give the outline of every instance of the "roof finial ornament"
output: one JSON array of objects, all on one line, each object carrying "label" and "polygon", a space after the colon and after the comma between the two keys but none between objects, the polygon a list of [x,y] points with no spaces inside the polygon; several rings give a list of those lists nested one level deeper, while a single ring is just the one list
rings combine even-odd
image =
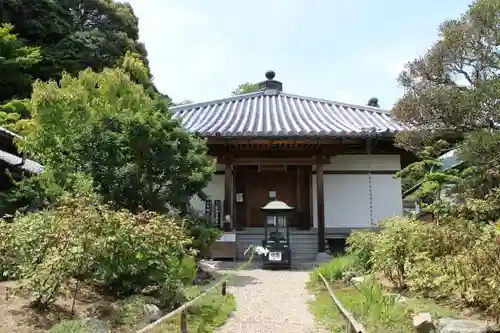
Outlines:
[{"label": "roof finial ornament", "polygon": [[264,92],[267,95],[278,95],[282,90],[282,83],[274,79],[276,74],[273,70],[267,70],[265,74],[267,80],[263,81],[259,83],[259,90]]},{"label": "roof finial ornament", "polygon": [[273,70],[269,70],[267,71],[266,71],[265,75],[268,80],[272,80],[274,79],[276,74],[275,73]]}]

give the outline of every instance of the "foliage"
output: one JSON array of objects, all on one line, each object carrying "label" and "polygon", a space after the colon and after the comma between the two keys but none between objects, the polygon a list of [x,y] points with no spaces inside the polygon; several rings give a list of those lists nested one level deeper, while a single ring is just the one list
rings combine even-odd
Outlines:
[{"label": "foliage", "polygon": [[[34,77],[43,80],[59,80],[64,71],[74,75],[89,67],[96,71],[100,71],[108,67],[114,67],[128,51],[138,54],[143,62],[147,62],[147,56],[145,48],[138,40],[138,21],[130,4],[111,0],[69,1],[64,2],[47,0],[11,0],[0,3],[2,22],[9,23],[14,26],[13,32],[29,46],[39,47],[43,58],[39,64],[31,68],[28,73]],[[17,91],[17,95],[23,98],[29,96],[31,89],[29,84],[24,90]]]},{"label": "foliage", "polygon": [[[498,105],[500,95],[498,38],[500,26],[500,4],[494,0],[476,0],[460,18],[443,22],[440,27],[440,38],[425,55],[407,64],[398,80],[405,90],[403,97],[398,101],[393,110],[393,115],[404,124],[412,126],[412,130],[400,135],[398,143],[406,149],[418,152],[441,138],[453,144],[458,142],[458,157],[471,168],[462,177],[461,181],[457,182],[456,175],[451,175],[451,181],[458,183],[453,192],[460,198],[457,209],[465,210],[480,203],[483,207],[488,206],[490,210],[486,217],[491,222],[500,216],[500,201],[496,193],[500,179],[500,158],[496,150],[500,143]],[[438,175],[440,179],[429,182],[429,187],[424,191],[431,192],[437,188],[436,184],[443,180],[443,175]],[[470,212],[466,215],[470,218],[474,213]]]},{"label": "foliage", "polygon": [[[236,301],[234,296],[230,294],[223,296],[221,295],[220,290],[214,290],[197,302],[188,310],[188,331],[204,333],[210,333],[215,332],[217,328],[223,325],[229,317],[236,309]],[[173,332],[178,330],[180,326],[180,315],[172,321],[159,326],[157,329],[152,331],[152,333]]]},{"label": "foliage", "polygon": [[[491,224],[478,224],[474,221],[459,220],[445,216],[438,223],[424,223],[417,221],[396,218],[385,222],[385,227],[376,237],[370,260],[373,264],[373,271],[383,272],[386,278],[399,288],[408,288],[413,292],[429,297],[451,299],[461,301],[464,305],[478,308],[485,311],[490,315],[500,318],[500,304],[497,297],[500,281],[499,258],[500,248],[498,230]],[[364,253],[365,248],[363,242],[351,242],[349,252],[353,254]]]},{"label": "foliage", "polygon": [[60,80],[64,72],[75,75],[82,70],[89,68],[98,72],[106,68],[123,65],[123,58],[128,54],[128,59],[135,57],[144,63],[146,78],[131,76],[135,82],[142,84],[151,97],[159,94],[152,81],[152,76],[148,68],[147,55],[144,45],[138,41],[138,20],[129,4],[110,0],[93,0],[81,2],[75,1],[55,2],[51,0],[9,0],[0,3],[1,20],[4,24],[0,26],[0,48],[1,52],[0,63],[0,104],[7,103],[0,107],[0,126],[7,127],[15,132],[24,134],[30,132],[29,117],[29,107],[18,108],[19,101],[15,107],[9,104],[12,100],[30,98],[33,84],[37,78],[44,81],[53,80]]},{"label": "foliage", "polygon": [[339,280],[343,277],[343,273],[344,273],[354,268],[354,257],[347,255],[341,255],[334,258],[328,262],[322,264],[317,267],[314,271],[310,273],[310,278],[311,282],[315,285],[320,285],[323,283],[321,278],[320,278],[319,274],[323,275],[327,281],[332,281]]},{"label": "foliage", "polygon": [[0,242],[0,281],[12,280],[17,278],[19,275],[18,263],[16,259],[16,255],[14,250],[11,246],[14,236],[11,232],[11,225],[7,222],[0,220],[0,235],[2,242]]},{"label": "foliage", "polygon": [[30,89],[33,78],[29,73],[29,69],[41,60],[40,50],[36,47],[29,47],[13,33],[12,35],[13,26],[8,24],[2,24],[0,28],[0,104],[5,103],[4,105],[0,105],[0,126],[16,131],[22,130],[23,126],[17,123],[21,120],[29,117],[29,111],[26,107],[24,102],[20,100],[8,101],[19,96],[21,98],[26,97],[23,92]]},{"label": "foliage", "polygon": [[404,70],[399,77],[399,81],[405,89],[405,94],[398,102],[393,111],[396,118],[432,132],[459,129],[463,132],[478,129],[489,129],[497,121],[498,71],[498,52],[496,48],[498,37],[500,4],[494,0],[476,0],[460,18],[443,22],[440,27],[440,38],[425,55],[407,64]]},{"label": "foliage", "polygon": [[32,122],[30,120],[31,115],[30,108],[30,104],[28,99],[18,100],[19,99],[14,99],[0,106],[0,126],[12,131],[20,135],[24,135],[30,132],[33,126]]},{"label": "foliage", "polygon": [[259,91],[259,87],[258,83],[254,83],[246,82],[247,83],[240,84],[231,94],[234,96],[239,95],[256,92]]},{"label": "foliage", "polygon": [[[176,120],[172,118],[163,99],[150,97],[141,85],[136,85],[122,69],[105,69],[100,74],[88,70],[81,72],[78,77],[64,76],[59,83],[53,82],[35,84],[31,104],[34,126],[33,131],[21,143],[20,150],[42,163],[59,187],[67,189],[69,185],[66,181],[75,172],[82,172],[92,177],[96,189],[103,197],[105,202],[112,201],[117,207],[137,211],[144,209],[160,212],[168,212],[168,204],[184,213],[188,210],[190,198],[195,194],[204,197],[203,190],[210,179],[214,168],[213,160],[208,156],[205,141],[185,131]],[[135,58],[123,60],[128,72],[135,72],[135,77],[140,77],[141,63]],[[48,195],[42,191],[40,200],[24,200],[28,202],[44,201]],[[30,180],[27,185],[32,183],[38,180]]]},{"label": "foliage", "polygon": [[22,92],[29,88],[31,84],[32,78],[29,73],[29,69],[41,60],[40,50],[36,47],[32,47],[28,46],[13,33],[13,26],[9,24],[2,24],[0,27],[0,48],[1,52],[0,61],[0,77],[2,78],[0,82],[0,102],[6,101],[16,97],[27,97]]},{"label": "foliage", "polygon": [[92,333],[92,330],[86,325],[82,322],[78,320],[63,320],[58,323],[50,329],[49,333],[65,333],[69,332],[74,333]]},{"label": "foliage", "polygon": [[208,219],[201,217],[197,216],[195,212],[190,211],[188,216],[186,220],[186,224],[185,226],[188,231],[189,236],[193,239],[192,243],[192,247],[197,250],[197,258],[205,258],[209,256],[211,247],[215,240],[219,238],[221,234],[221,229],[213,226],[212,222]]},{"label": "foliage", "polygon": [[[206,333],[214,332],[216,328],[222,325],[236,308],[236,304],[234,296],[230,294],[222,296],[219,290],[214,290],[198,301],[188,310],[188,331]],[[131,297],[116,304],[114,318],[112,318],[112,326],[117,327],[126,332],[134,332],[144,325],[143,317],[143,305],[149,302],[142,297]],[[169,332],[175,332],[179,330],[180,324],[180,315],[173,319],[159,325],[151,330],[152,333]],[[185,289],[186,299],[189,300],[201,294],[204,290],[197,286],[193,286]]]},{"label": "foliage", "polygon": [[376,107],[380,107],[379,104],[378,98],[374,97],[373,97],[371,98],[370,98],[367,104],[369,106]]},{"label": "foliage", "polygon": [[[373,278],[367,278],[362,283],[355,285],[346,285],[338,281],[330,286],[344,307],[353,314],[354,318],[363,325],[367,331],[372,332],[407,333],[414,332],[412,317],[414,313],[428,312],[437,317],[457,317],[457,313],[449,308],[428,300],[420,298],[408,298],[403,302],[398,302],[398,295],[389,293]],[[340,314],[338,309],[334,306],[330,295],[324,286],[318,285],[312,291],[315,295],[314,300],[310,301],[309,306],[316,319],[332,332],[340,333],[346,331],[344,318]],[[313,274],[311,276],[310,285],[314,285]]]},{"label": "foliage", "polygon": [[[498,108],[500,93],[499,69],[500,65],[498,46],[500,33],[500,2],[492,0],[476,0],[460,18],[444,22],[440,27],[440,38],[425,55],[407,64],[399,79],[405,90],[404,96],[399,100],[393,110],[393,115],[400,121],[413,127],[411,131],[401,134],[398,139],[401,146],[411,151],[424,153],[428,147],[438,148],[441,139],[453,144],[458,143],[457,149],[458,157],[466,167],[461,171],[445,172],[433,159],[436,155],[427,157],[403,170],[399,175],[412,177],[423,184],[416,194],[436,216],[434,223],[426,224],[410,223],[406,228],[403,220],[398,225],[390,225],[389,229],[375,246],[374,260],[400,265],[404,262],[404,271],[398,268],[397,282],[425,295],[441,298],[454,298],[458,296],[464,305],[477,307],[496,317],[500,318],[500,305],[493,295],[498,293],[499,278],[498,265],[499,241],[493,225],[498,224],[500,213],[500,157],[498,150],[500,139]],[[449,195],[453,200],[443,203],[437,194],[445,184],[455,185]],[[406,245],[400,234],[408,238]]]},{"label": "foliage", "polygon": [[[25,283],[23,287],[33,294],[35,304],[45,307],[66,291],[74,277],[92,284],[105,287],[118,295],[127,295],[141,290],[146,287],[168,290],[168,297],[174,298],[182,285],[185,271],[181,264],[187,262],[183,258],[190,253],[185,253],[184,249],[190,242],[174,217],[151,212],[144,211],[135,215],[125,210],[115,211],[104,205],[100,205],[96,197],[90,194],[72,195],[62,196],[57,206],[34,213],[16,216],[12,223],[7,224],[8,233],[17,237],[5,237],[4,241],[14,254],[20,269],[20,275]],[[164,300],[172,303],[174,299]]]},{"label": "foliage", "polygon": [[76,333],[92,333],[92,330],[86,325],[82,322],[78,320],[63,320],[54,326],[50,329],[49,333],[69,333],[67,332]]},{"label": "foliage", "polygon": [[[188,330],[193,332],[208,333],[212,333],[225,322],[236,308],[236,304],[234,296],[230,294],[223,296],[220,294],[220,290],[214,290],[193,305],[188,312]],[[152,300],[148,297],[142,296],[132,296],[112,303],[99,320],[102,320],[115,330],[122,332],[134,332],[144,326],[144,305],[151,304]],[[51,328],[50,333],[74,332],[75,333],[90,333],[89,325],[81,320],[63,320]],[[171,320],[161,324],[151,330],[151,332],[171,332],[178,331],[180,326],[180,315]],[[195,285],[186,289],[187,299],[191,299],[204,291]]]},{"label": "foliage", "polygon": [[374,232],[360,231],[353,231],[349,236],[346,241],[348,246],[347,253],[351,255],[353,259],[355,267],[359,269],[363,272],[370,272],[372,268],[373,264],[373,253],[378,236],[378,234]]}]

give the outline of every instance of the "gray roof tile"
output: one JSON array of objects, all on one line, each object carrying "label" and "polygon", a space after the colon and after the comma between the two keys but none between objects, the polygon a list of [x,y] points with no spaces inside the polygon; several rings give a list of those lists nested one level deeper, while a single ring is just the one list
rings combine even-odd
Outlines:
[{"label": "gray roof tile", "polygon": [[25,171],[32,173],[41,173],[43,170],[43,166],[29,159],[25,159],[24,164],[21,165],[22,159],[21,157],[11,154],[2,150],[0,150],[0,159],[10,165],[15,166]]},{"label": "gray roof tile", "polygon": [[367,106],[360,106],[300,96],[279,92],[260,91],[254,93],[246,94],[215,101],[177,106],[171,109],[174,118],[180,119],[184,128],[204,136],[241,137],[293,137],[302,136],[306,137],[331,136],[360,136],[378,134],[394,134],[407,129],[392,119],[389,112],[378,108]]}]

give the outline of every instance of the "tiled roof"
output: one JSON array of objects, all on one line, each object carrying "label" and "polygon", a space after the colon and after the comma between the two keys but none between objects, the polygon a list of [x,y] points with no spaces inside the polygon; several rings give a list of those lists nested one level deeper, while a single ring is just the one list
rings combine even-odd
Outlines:
[{"label": "tiled roof", "polygon": [[188,130],[204,136],[243,137],[280,137],[355,136],[393,134],[406,129],[392,119],[388,111],[368,106],[360,106],[306,97],[284,93],[280,91],[263,91],[241,95],[215,101],[177,106],[171,109],[174,117],[181,119],[183,127]]},{"label": "tiled roof", "polygon": [[[22,158],[18,156],[2,150],[0,150],[0,160],[1,160],[12,166],[15,166],[25,171],[32,173],[41,173],[43,170],[43,166],[36,162],[29,159],[25,159],[23,164]],[[0,133],[4,135],[9,140],[16,138],[22,139],[21,136],[2,127],[0,127]]]},{"label": "tiled roof", "polygon": [[17,134],[13,132],[2,127],[0,127],[0,132],[12,138],[20,138],[22,137]]},{"label": "tiled roof", "polygon": [[22,170],[32,173],[41,173],[43,170],[43,166],[39,164],[38,163],[28,159],[25,159],[23,164],[21,164],[22,162],[22,158],[18,156],[9,153],[2,150],[0,150],[0,160],[1,160],[12,166],[16,166]]}]

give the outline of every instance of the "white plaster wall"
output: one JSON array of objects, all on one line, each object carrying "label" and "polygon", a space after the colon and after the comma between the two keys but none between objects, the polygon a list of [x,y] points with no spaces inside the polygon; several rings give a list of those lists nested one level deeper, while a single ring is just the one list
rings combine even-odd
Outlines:
[{"label": "white plaster wall", "polygon": [[[324,171],[335,171],[358,170],[398,170],[401,168],[400,155],[338,155],[330,158],[330,164],[324,164]],[[313,170],[315,170],[315,166],[313,166]]]},{"label": "white plaster wall", "polygon": [[[221,174],[214,174],[211,181],[207,185],[207,186],[204,190],[205,194],[212,200],[219,200],[224,201],[225,179],[225,175]],[[205,208],[205,204],[198,196],[194,196],[191,200],[191,204],[194,210],[198,211],[200,214],[204,214]],[[219,171],[224,170],[224,165],[217,165],[217,170]]]},{"label": "white plaster wall", "polygon": [[[371,222],[369,205],[370,201],[369,190],[369,174],[324,174],[325,224],[325,228],[369,227]],[[403,210],[402,204],[401,183],[400,179],[394,179],[393,175],[372,175],[372,213],[374,223],[383,218],[402,214]],[[325,165],[325,170],[345,171],[354,170],[400,170],[400,158],[396,155],[339,155],[331,159],[331,165]],[[312,175],[313,219],[314,227],[317,227],[317,216],[316,175]]]},{"label": "white plaster wall", "polygon": [[392,175],[372,175],[373,195],[373,217],[375,223],[385,218],[391,217],[403,214],[403,203],[401,189],[401,179],[396,178]]}]

